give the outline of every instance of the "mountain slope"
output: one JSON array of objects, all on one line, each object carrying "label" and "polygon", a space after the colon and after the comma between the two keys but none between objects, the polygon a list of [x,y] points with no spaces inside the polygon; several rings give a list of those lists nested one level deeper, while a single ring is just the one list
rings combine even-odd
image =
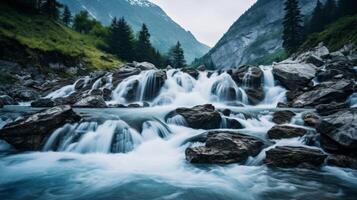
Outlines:
[{"label": "mountain slope", "polygon": [[51,64],[56,64],[70,68],[71,67],[83,66],[86,70],[105,69],[109,69],[119,65],[120,61],[114,57],[102,51],[97,47],[102,41],[92,37],[80,34],[58,23],[43,16],[35,14],[28,14],[20,12],[9,6],[1,4],[0,9],[0,60],[4,60],[13,61],[25,65],[33,65],[48,71]]},{"label": "mountain slope", "polygon": [[[284,0],[258,0],[255,4],[232,25],[228,31],[210,51],[210,52],[203,57],[200,62],[205,64],[212,63],[217,68],[229,68],[245,64],[252,64],[256,63],[258,59],[262,59],[269,56],[279,56],[282,52],[282,42],[281,35],[282,31],[283,7]],[[316,2],[309,0],[300,0],[300,5],[303,15],[310,15],[315,6]]]},{"label": "mountain slope", "polygon": [[197,41],[191,33],[186,31],[176,23],[158,6],[146,0],[60,0],[60,2],[69,6],[72,12],[77,13],[81,10],[87,10],[92,16],[106,25],[110,24],[113,17],[124,17],[133,28],[135,32],[140,30],[142,23],[146,23],[152,36],[151,39],[154,46],[164,53],[166,53],[178,40],[182,43],[187,61],[190,62],[195,58],[199,58],[209,51],[209,47]]}]

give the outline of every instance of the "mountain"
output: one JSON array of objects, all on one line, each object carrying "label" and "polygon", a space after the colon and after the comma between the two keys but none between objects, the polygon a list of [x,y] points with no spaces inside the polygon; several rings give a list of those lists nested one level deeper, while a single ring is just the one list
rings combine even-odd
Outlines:
[{"label": "mountain", "polygon": [[142,23],[145,23],[148,27],[152,36],[151,40],[154,46],[161,52],[165,53],[178,41],[180,41],[185,51],[185,56],[187,61],[190,62],[194,59],[202,56],[209,51],[209,47],[199,42],[190,32],[185,30],[175,22],[158,6],[146,0],[59,0],[63,4],[68,5],[72,12],[77,13],[82,10],[87,10],[91,16],[106,25],[109,25],[114,17],[124,17],[136,32],[140,30]]},{"label": "mountain", "polygon": [[[282,33],[282,22],[284,14],[283,7],[284,0],[259,0],[247,11],[230,27],[228,31],[210,51],[210,52],[200,59],[200,63],[212,65],[212,64],[217,68],[229,68],[239,66],[243,64],[254,64],[280,56],[284,53],[282,49],[282,41],[281,37]],[[307,17],[311,14],[316,4],[316,1],[308,0],[300,0],[300,5],[302,13]]]}]

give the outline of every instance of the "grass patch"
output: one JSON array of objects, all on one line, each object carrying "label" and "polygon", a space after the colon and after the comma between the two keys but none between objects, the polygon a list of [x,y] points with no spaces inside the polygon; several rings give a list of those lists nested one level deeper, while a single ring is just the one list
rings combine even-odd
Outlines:
[{"label": "grass patch", "polygon": [[88,65],[90,70],[103,69],[112,69],[120,64],[120,60],[113,56],[102,51],[98,47],[104,45],[104,41],[93,36],[85,35],[81,34],[70,29],[57,22],[50,20],[44,16],[31,14],[23,14],[11,8],[2,5],[0,8],[0,38],[3,40],[15,40],[26,48],[36,50],[36,52],[42,52],[46,53],[51,52],[57,52],[67,57],[82,60]]},{"label": "grass patch", "polygon": [[340,19],[331,25],[327,26],[325,30],[319,33],[316,33],[310,36],[303,44],[300,48],[299,52],[305,51],[312,48],[316,46],[322,41],[331,51],[336,51],[340,49],[345,45],[351,43],[355,45],[357,44],[357,15],[353,16],[345,17]]}]

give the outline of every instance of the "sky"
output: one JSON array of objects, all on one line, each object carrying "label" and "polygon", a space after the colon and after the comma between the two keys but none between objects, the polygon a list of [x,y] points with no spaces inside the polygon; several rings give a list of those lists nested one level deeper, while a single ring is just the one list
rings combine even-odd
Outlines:
[{"label": "sky", "polygon": [[213,47],[234,22],[252,5],[257,1],[255,0],[149,0],[158,5],[175,21],[187,30],[191,31],[198,40],[209,46]]}]

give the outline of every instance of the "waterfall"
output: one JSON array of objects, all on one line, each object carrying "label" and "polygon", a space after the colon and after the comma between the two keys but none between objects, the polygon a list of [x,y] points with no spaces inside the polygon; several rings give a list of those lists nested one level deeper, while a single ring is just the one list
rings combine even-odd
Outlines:
[{"label": "waterfall", "polygon": [[50,99],[54,99],[62,97],[67,97],[74,93],[75,91],[75,87],[78,82],[83,81],[84,81],[84,85],[85,87],[88,83],[90,79],[89,76],[85,76],[87,77],[81,78],[79,79],[72,84],[71,85],[67,85],[59,89],[52,92],[43,98]]},{"label": "waterfall", "polygon": [[275,84],[275,80],[272,71],[272,66],[260,66],[260,68],[263,72],[264,78],[264,87],[265,97],[263,101],[262,100],[261,105],[266,105],[274,107],[276,107],[279,102],[285,102],[286,100],[286,90],[280,86],[278,86]]},{"label": "waterfall", "polygon": [[143,127],[142,128],[143,130],[141,134],[142,135],[144,139],[150,139],[159,137],[164,138],[170,135],[171,133],[170,129],[162,122],[158,120],[151,120],[143,123]]}]

